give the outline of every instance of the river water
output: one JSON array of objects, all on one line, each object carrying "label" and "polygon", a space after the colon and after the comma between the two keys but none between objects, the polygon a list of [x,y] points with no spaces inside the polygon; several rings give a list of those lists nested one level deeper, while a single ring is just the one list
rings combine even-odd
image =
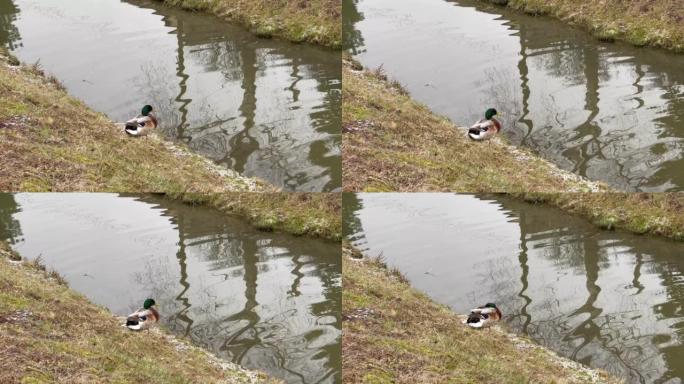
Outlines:
[{"label": "river water", "polygon": [[335,383],[341,380],[340,338],[341,272],[339,244],[281,234],[258,232],[242,221],[203,207],[194,207],[153,196],[121,196],[110,194],[0,194],[0,239],[7,239],[22,256],[32,259],[37,257],[65,278],[71,287],[119,315],[131,313],[148,297],[154,298],[158,305],[163,326],[224,358],[292,383]]},{"label": "river water", "polygon": [[155,106],[164,136],[187,143],[191,149],[231,169],[264,179],[287,190],[310,191],[332,191],[341,187],[340,138],[341,98],[341,70],[340,53],[307,45],[298,45],[275,39],[259,39],[247,30],[206,14],[187,12],[164,6],[159,1],[77,0],[0,0],[0,45],[5,45],[22,61],[31,64],[39,61],[42,67],[61,81],[72,95],[116,121],[124,121],[138,114],[144,104]]},{"label": "river water", "polygon": [[437,113],[448,117],[462,127],[482,118],[487,108],[494,107],[503,112],[504,134],[513,144],[527,147],[565,169],[626,191],[684,191],[684,56],[617,43],[603,43],[586,33],[549,18],[530,16],[487,4],[483,1],[405,0],[344,0],[344,29],[345,43],[363,65],[372,68],[382,66],[389,76],[405,85],[413,97]]},{"label": "river water", "polygon": [[552,208],[537,206],[499,196],[482,196],[442,194],[344,194],[345,233],[355,246],[369,256],[382,255],[390,266],[398,268],[416,288],[459,313],[467,313],[470,309],[494,301],[502,310],[506,325],[565,356],[624,378],[629,383],[680,383],[684,381],[684,249],[682,243],[618,232],[603,231],[583,219]]}]

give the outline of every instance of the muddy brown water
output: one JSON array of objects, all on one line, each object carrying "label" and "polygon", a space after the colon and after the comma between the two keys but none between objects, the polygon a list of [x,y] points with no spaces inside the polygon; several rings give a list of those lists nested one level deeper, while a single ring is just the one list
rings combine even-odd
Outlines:
[{"label": "muddy brown water", "polygon": [[382,255],[390,266],[398,268],[416,288],[461,314],[487,302],[496,302],[502,311],[505,323],[516,332],[523,333],[560,354],[593,367],[601,368],[623,378],[629,383],[681,383],[684,378],[684,244],[660,239],[601,230],[582,219],[548,207],[533,205],[499,196],[483,196],[440,194],[344,194],[344,221],[346,236],[368,256]]},{"label": "muddy brown water", "polygon": [[462,126],[466,126],[483,117],[486,108],[494,107],[503,112],[504,134],[513,144],[528,147],[562,168],[626,191],[684,191],[684,56],[653,49],[634,47],[619,43],[603,43],[586,33],[549,18],[529,16],[477,1],[413,0],[344,0],[344,35],[346,44],[364,66],[372,68],[382,66],[389,76],[405,85],[414,98]]},{"label": "muddy brown water", "polygon": [[152,196],[121,196],[110,194],[0,194],[0,238],[9,240],[13,248],[29,259],[40,257],[48,267],[60,273],[72,288],[84,294],[95,303],[105,306],[118,315],[125,315],[139,307],[146,297],[155,298],[162,316],[162,325],[176,334],[187,337],[221,357],[292,383],[337,383],[341,376],[340,338],[341,270],[339,244],[310,239],[256,231],[242,221],[203,207],[193,207]]},{"label": "muddy brown water", "polygon": [[0,45],[5,45],[22,61],[31,64],[39,61],[43,69],[57,77],[72,94],[116,121],[124,121],[139,113],[143,105],[151,104],[156,108],[163,133],[169,138],[187,143],[191,149],[231,169],[264,179],[287,190],[308,191],[332,191],[341,187],[340,136],[341,102],[341,70],[340,53],[308,45],[298,45],[275,39],[259,39],[247,30],[206,14],[187,12],[167,7],[157,1],[79,0],[0,0]]}]

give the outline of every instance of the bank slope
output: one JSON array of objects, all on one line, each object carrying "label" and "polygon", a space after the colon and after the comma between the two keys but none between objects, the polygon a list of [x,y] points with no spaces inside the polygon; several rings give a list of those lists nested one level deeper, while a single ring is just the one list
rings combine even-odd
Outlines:
[{"label": "bank slope", "polygon": [[637,234],[649,235],[663,237],[678,241],[684,241],[684,193],[628,193],[606,192],[604,193],[527,193],[513,194],[514,197],[520,198],[532,204],[542,203],[556,207],[568,212],[585,218],[601,228],[611,230],[623,230]]},{"label": "bank slope", "polygon": [[23,66],[0,49],[0,191],[82,191],[157,192],[179,193],[184,191],[203,192],[246,191],[273,191],[273,188],[255,179],[245,177],[215,165],[205,158],[191,153],[187,148],[164,141],[155,135],[139,138],[130,138],[117,126],[103,115],[90,110],[85,104],[68,95],[54,77],[46,76],[38,66]]},{"label": "bank slope", "polygon": [[507,144],[501,137],[486,143],[470,141],[467,137],[465,128],[456,126],[445,118],[434,115],[427,107],[412,100],[398,84],[389,82],[381,72],[361,70],[359,64],[345,58],[343,68],[343,187],[345,191],[437,191],[490,192],[598,191],[607,189],[601,184],[589,182],[574,174],[561,170],[554,165],[526,150]]},{"label": "bank slope", "polygon": [[71,383],[175,383],[276,383],[262,374],[245,370],[233,364],[222,361],[157,329],[135,333],[121,327],[121,321],[106,310],[89,302],[85,297],[68,288],[56,274],[47,272],[37,263],[25,263],[9,260],[18,258],[4,243],[0,243],[0,341],[0,383],[39,383],[48,382]]},{"label": "bank slope", "polygon": [[338,49],[341,47],[342,31],[342,9],[341,0],[288,0],[266,1],[240,0],[160,0],[167,4],[189,10],[206,11],[249,28],[259,36],[264,37],[278,36],[293,42],[306,42]]},{"label": "bank slope", "polygon": [[481,1],[503,5],[532,14],[553,16],[573,25],[581,27],[589,31],[600,39],[608,41],[622,40],[638,46],[650,46],[662,48],[678,52],[684,52],[684,6],[681,0],[633,0],[629,1],[619,0],[577,0],[573,1],[561,0],[481,0]]},{"label": "bank slope", "polygon": [[341,194],[337,193],[233,193],[211,194],[184,193],[168,196],[189,204],[199,204],[208,206],[227,214],[240,216],[256,228],[265,231],[279,231],[298,236],[316,237],[339,242],[342,238],[342,224],[341,211],[342,205]]},{"label": "bank slope", "polygon": [[357,251],[345,244],[343,262],[343,331],[342,342],[344,383],[511,383],[617,383],[621,381],[597,370],[593,370],[566,359],[523,338],[509,333],[499,326],[493,329],[481,331],[468,329],[461,322],[463,318],[411,288],[399,273],[388,271],[381,262],[356,260],[352,257]]}]

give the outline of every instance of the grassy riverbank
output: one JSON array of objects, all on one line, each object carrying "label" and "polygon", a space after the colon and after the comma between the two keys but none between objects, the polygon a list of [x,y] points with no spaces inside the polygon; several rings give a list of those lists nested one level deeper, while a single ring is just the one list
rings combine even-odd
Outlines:
[{"label": "grassy riverbank", "polygon": [[191,153],[187,148],[172,144],[154,135],[140,138],[128,138],[121,129],[103,115],[90,110],[85,104],[68,95],[56,79],[43,73],[38,66],[21,66],[15,58],[0,50],[0,164],[0,191],[95,191],[180,193],[185,191],[200,192],[245,191],[271,191],[275,189],[255,179],[244,177],[215,165],[207,159]]},{"label": "grassy riverbank", "polygon": [[679,52],[684,52],[684,12],[681,0],[635,0],[631,1],[617,0],[604,0],[600,1],[584,0],[575,1],[557,0],[483,0],[491,3],[506,4],[510,7],[530,14],[547,15],[555,17],[588,30],[600,39],[609,41],[618,40],[623,40],[638,46],[650,46],[663,48]]},{"label": "grassy riverbank", "polygon": [[248,27],[261,37],[278,36],[293,42],[306,42],[338,49],[341,47],[342,32],[341,13],[341,0],[282,0],[260,1],[238,0],[161,0],[167,4],[180,7],[189,10],[206,11]]},{"label": "grassy riverbank", "polygon": [[342,237],[341,206],[341,195],[337,193],[235,193],[213,194],[191,194],[168,195],[169,197],[183,201],[190,204],[202,204],[219,210],[227,214],[240,216],[244,218],[258,229],[268,231],[280,231],[300,236],[318,237],[339,242]]},{"label": "grassy riverbank", "polygon": [[596,370],[592,370],[566,359],[523,338],[509,333],[500,325],[491,330],[477,331],[466,328],[461,322],[463,318],[411,288],[399,273],[390,271],[378,260],[358,260],[350,257],[358,251],[345,244],[343,263],[343,383],[472,383],[476,382],[497,383],[616,383],[620,381]]},{"label": "grassy riverbank", "polygon": [[466,136],[466,129],[455,125],[445,118],[434,115],[427,107],[412,100],[398,84],[388,81],[381,72],[359,70],[358,64],[346,57],[343,67],[343,186],[345,191],[454,191],[475,192],[592,191],[605,190],[605,186],[587,181],[569,172],[561,170],[554,165],[524,149],[517,148],[508,144],[500,137],[488,143],[470,141]]},{"label": "grassy riverbank", "polygon": [[121,322],[105,309],[93,304],[83,296],[68,288],[57,274],[48,272],[38,263],[10,261],[19,257],[0,242],[0,335],[0,383],[32,383],[65,382],[74,383],[97,382],[194,383],[254,383],[277,382],[267,379],[264,375],[244,370],[234,365],[220,360],[199,349],[156,329],[135,334],[120,326]]},{"label": "grassy riverbank", "polygon": [[635,233],[666,237],[673,240],[684,241],[684,193],[614,193],[522,193],[513,195],[528,202],[548,204],[585,218],[604,229],[620,229]]}]

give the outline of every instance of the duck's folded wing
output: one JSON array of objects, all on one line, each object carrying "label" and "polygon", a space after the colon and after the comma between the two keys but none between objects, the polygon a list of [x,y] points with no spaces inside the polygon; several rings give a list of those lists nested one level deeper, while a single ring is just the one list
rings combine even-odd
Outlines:
[{"label": "duck's folded wing", "polygon": [[147,123],[151,121],[150,117],[144,116],[140,116],[142,117],[137,117],[127,121],[125,124],[126,127],[136,127],[136,128],[140,127],[144,127]]},{"label": "duck's folded wing", "polygon": [[471,126],[471,129],[478,129],[486,131],[488,129],[492,126],[493,126],[493,122],[488,120],[480,120]]},{"label": "duck's folded wing", "polygon": [[133,124],[137,123],[137,122],[140,118],[145,117],[140,115],[135,117],[130,119],[131,120],[126,121],[126,124]]},{"label": "duck's folded wing", "polygon": [[148,312],[149,311],[143,308],[141,308],[128,315],[128,318],[133,318],[137,319],[141,317],[144,317]]},{"label": "duck's folded wing", "polygon": [[138,117],[130,120],[125,123],[125,128],[123,129],[130,130],[137,130],[140,126]]},{"label": "duck's folded wing", "polygon": [[483,307],[480,313],[484,315],[489,315],[497,312],[495,308],[485,307],[484,309]]},{"label": "duck's folded wing", "polygon": [[495,308],[487,307],[479,307],[471,310],[471,314],[490,314],[496,312],[496,310]]}]

